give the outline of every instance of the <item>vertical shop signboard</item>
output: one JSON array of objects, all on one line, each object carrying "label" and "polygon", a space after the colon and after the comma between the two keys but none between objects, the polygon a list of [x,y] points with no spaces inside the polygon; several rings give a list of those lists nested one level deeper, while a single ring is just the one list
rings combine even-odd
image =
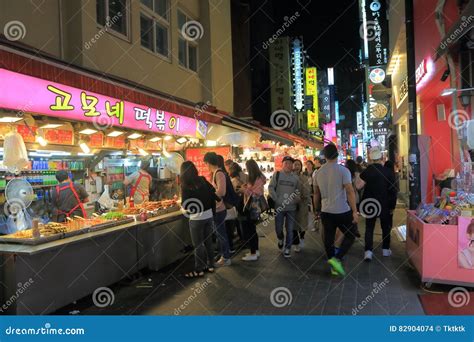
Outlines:
[{"label": "vertical shop signboard", "polygon": [[299,38],[293,39],[291,44],[292,46],[291,56],[292,56],[291,62],[292,68],[291,67],[292,72],[293,88],[292,86],[293,94],[293,107],[295,112],[299,112],[303,111],[304,107],[304,79],[303,56],[303,41]]},{"label": "vertical shop signboard", "polygon": [[314,67],[306,68],[306,95],[313,97],[313,108],[307,110],[307,115],[308,119],[307,126],[308,131],[315,131],[319,130],[319,109],[318,96],[317,73],[317,69]]},{"label": "vertical shop signboard", "polygon": [[270,69],[271,95],[271,111],[274,112],[278,110],[285,110],[290,112],[290,80],[289,47],[289,37],[282,37],[275,40],[269,47]]},{"label": "vertical shop signboard", "polygon": [[367,46],[368,54],[369,66],[382,66],[387,64],[389,55],[388,46],[388,23],[386,9],[386,0],[365,0],[365,9],[364,7],[366,21],[365,21],[364,40]]},{"label": "vertical shop signboard", "polygon": [[211,181],[211,174],[208,169],[207,165],[204,162],[204,155],[209,152],[213,152],[224,157],[224,160],[230,159],[232,158],[231,147],[229,146],[221,146],[217,147],[190,148],[185,150],[185,159],[194,163],[200,175],[205,177],[209,181]]}]

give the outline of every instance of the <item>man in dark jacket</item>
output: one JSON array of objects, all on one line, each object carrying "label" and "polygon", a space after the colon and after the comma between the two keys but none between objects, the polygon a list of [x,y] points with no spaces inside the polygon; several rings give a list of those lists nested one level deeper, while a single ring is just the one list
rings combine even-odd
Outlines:
[{"label": "man in dark jacket", "polygon": [[369,155],[372,162],[361,174],[360,177],[365,183],[364,191],[359,210],[361,214],[366,220],[365,245],[365,254],[364,259],[371,262],[373,255],[373,234],[377,218],[380,218],[383,238],[383,256],[387,257],[391,255],[390,244],[390,234],[391,230],[390,219],[390,201],[396,191],[395,179],[393,173],[383,166],[382,153],[380,147],[376,146],[370,150]]}]

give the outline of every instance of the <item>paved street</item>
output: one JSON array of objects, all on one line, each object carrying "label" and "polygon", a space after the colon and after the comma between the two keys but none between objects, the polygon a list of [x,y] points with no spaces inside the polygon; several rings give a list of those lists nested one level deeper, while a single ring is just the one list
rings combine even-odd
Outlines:
[{"label": "paved street", "polygon": [[[348,275],[344,280],[331,276],[327,267],[319,234],[315,232],[308,232],[304,250],[287,261],[277,250],[273,223],[265,227],[260,225],[260,248],[262,256],[258,262],[246,263],[239,261],[244,252],[239,252],[233,259],[234,263],[231,267],[220,269],[214,274],[195,280],[185,279],[182,274],[192,266],[192,258],[188,258],[164,271],[145,275],[133,282],[117,284],[111,287],[115,295],[114,304],[105,308],[97,308],[88,297],[75,304],[62,309],[57,313],[66,314],[76,310],[83,314],[191,315],[325,315],[409,315],[424,314],[417,296],[421,291],[418,278],[415,271],[409,265],[405,256],[404,245],[392,234],[392,249],[394,253],[391,258],[382,258],[380,245],[375,251],[372,263],[362,262],[363,242],[359,239],[346,257],[345,264]],[[404,211],[400,209],[396,212],[395,225],[404,223]],[[283,292],[274,295],[274,306],[271,300],[272,290],[283,286]],[[381,234],[378,228],[375,238],[376,245],[380,244]],[[359,227],[363,234],[364,226],[363,222]],[[286,305],[291,297],[291,304]]]}]

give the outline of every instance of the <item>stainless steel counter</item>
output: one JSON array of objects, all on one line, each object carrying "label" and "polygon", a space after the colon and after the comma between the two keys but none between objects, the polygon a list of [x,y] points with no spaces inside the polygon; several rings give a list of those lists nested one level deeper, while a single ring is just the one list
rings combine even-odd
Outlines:
[{"label": "stainless steel counter", "polygon": [[158,270],[183,257],[185,248],[191,244],[187,219],[178,211],[140,222],[132,223],[62,239],[35,246],[0,243],[0,314],[45,314],[50,313],[76,300],[92,294],[99,287],[111,285],[122,279],[129,277],[145,268]]}]

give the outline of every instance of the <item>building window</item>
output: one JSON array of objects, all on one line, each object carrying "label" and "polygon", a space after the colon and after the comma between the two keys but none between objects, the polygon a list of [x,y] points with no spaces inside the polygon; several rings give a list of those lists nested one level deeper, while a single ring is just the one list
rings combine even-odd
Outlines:
[{"label": "building window", "polygon": [[193,71],[197,72],[198,68],[198,46],[197,42],[188,38],[183,35],[182,30],[183,26],[188,22],[193,20],[185,15],[182,11],[178,10],[178,28],[179,32],[178,51],[178,57],[180,65]]},{"label": "building window", "polygon": [[170,25],[169,18],[169,0],[141,0],[142,8],[140,17],[141,37],[141,45],[146,48],[167,58],[169,58],[169,29]]},{"label": "building window", "polygon": [[96,13],[97,21],[100,25],[105,26],[114,31],[124,36],[128,37],[128,0],[96,0]]}]

